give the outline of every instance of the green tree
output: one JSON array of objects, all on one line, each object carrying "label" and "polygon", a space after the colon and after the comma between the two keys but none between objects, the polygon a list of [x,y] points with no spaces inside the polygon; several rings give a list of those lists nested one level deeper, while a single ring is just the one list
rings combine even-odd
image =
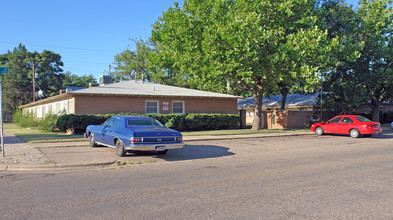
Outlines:
[{"label": "green tree", "polygon": [[7,54],[0,55],[1,65],[9,66],[9,74],[2,75],[3,101],[4,113],[9,114],[13,114],[19,105],[25,104],[32,100],[32,84],[31,75],[29,75],[29,70],[26,64],[26,60],[28,56],[28,53],[24,45],[20,45],[11,52],[9,50]]},{"label": "green tree", "polygon": [[64,78],[62,88],[69,87],[67,86],[76,87],[89,87],[90,85],[95,86],[97,85],[97,79],[92,75],[87,75],[79,76],[68,71],[64,73],[63,72]]},{"label": "green tree", "polygon": [[23,44],[19,44],[20,45],[11,52],[9,50],[7,54],[0,55],[0,64],[8,66],[10,73],[3,76],[4,112],[7,113],[14,113],[18,106],[31,102],[33,98],[33,82],[32,84],[33,71],[32,67],[34,63],[35,71],[38,76],[35,80],[36,90],[37,91],[41,89],[48,97],[59,93],[58,91],[62,86],[63,75],[59,73],[62,72],[61,66],[63,65],[60,55],[53,52],[44,50],[42,53],[34,52],[28,52]]},{"label": "green tree", "polygon": [[133,79],[137,80],[138,79],[150,81],[151,79],[151,74],[148,70],[149,66],[149,55],[154,48],[154,44],[149,41],[137,40],[133,40],[136,46],[136,51],[133,51],[128,48],[119,54],[115,55],[115,65],[116,63],[115,71],[111,75],[117,80],[128,80]]},{"label": "green tree", "polygon": [[42,53],[34,52],[28,52],[27,65],[32,77],[32,65],[34,64],[36,76],[35,82],[38,89],[43,91],[46,96],[49,97],[55,95],[57,95],[59,91],[62,87],[62,82],[65,76],[60,73],[64,71],[60,67],[63,66],[63,62],[61,60],[61,56],[51,51],[44,50]]},{"label": "green tree", "polygon": [[357,35],[360,41],[364,41],[364,46],[358,59],[354,62],[350,63],[354,75],[364,86],[366,88],[370,98],[370,107],[372,108],[373,120],[375,121],[379,121],[379,109],[382,102],[387,101],[393,97],[393,40],[391,36],[393,29],[393,8],[389,5],[393,4],[391,0],[375,0],[371,1],[363,0],[359,2],[360,7],[358,9],[357,13],[360,20],[359,27]]},{"label": "green tree", "polygon": [[328,31],[329,38],[338,38],[340,46],[336,53],[331,54],[338,59],[339,65],[324,75],[324,81],[323,85],[324,91],[328,91],[323,98],[323,106],[325,110],[342,114],[344,113],[351,114],[357,109],[365,105],[369,99],[367,92],[363,84],[355,75],[350,64],[355,62],[360,56],[360,52],[364,46],[364,42],[359,39],[359,35],[360,19],[357,13],[348,5],[339,0],[327,0],[322,3],[319,14],[321,26]]},{"label": "green tree", "polygon": [[351,113],[356,109],[363,106],[368,105],[372,108],[373,120],[379,121],[379,109],[382,102],[387,101],[393,97],[392,42],[391,34],[393,29],[391,1],[383,0],[368,1],[363,0],[358,3],[360,7],[356,10],[338,1],[331,0],[325,1],[321,15],[324,19],[324,27],[328,30],[329,36],[333,37],[340,36],[340,48],[339,53],[334,55],[340,60],[340,65],[329,73],[326,78],[326,88],[332,93],[326,94],[324,105],[329,110],[345,113]]},{"label": "green tree", "polygon": [[187,75],[188,79],[198,85],[199,89],[208,89],[213,85],[219,88],[225,87],[227,80],[230,84],[234,82],[252,92],[256,105],[252,129],[261,129],[263,124],[262,117],[262,100],[264,91],[273,87],[279,82],[285,81],[289,86],[296,85],[302,85],[306,91],[310,89],[318,82],[318,72],[330,68],[329,64],[336,64],[330,54],[337,44],[336,40],[331,41],[327,40],[327,32],[322,31],[316,26],[317,18],[315,14],[315,1],[305,0],[286,0],[278,1],[274,0],[262,1],[236,0],[225,0],[213,1],[189,0],[184,2],[184,7],[180,8],[176,4],[165,12],[154,25],[151,40],[158,43],[162,49],[156,53],[155,65],[165,64],[165,68],[174,69]]}]

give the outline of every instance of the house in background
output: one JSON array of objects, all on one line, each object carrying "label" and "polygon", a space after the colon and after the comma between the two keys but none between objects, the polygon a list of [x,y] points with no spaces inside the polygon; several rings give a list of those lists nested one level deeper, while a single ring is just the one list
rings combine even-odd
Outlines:
[{"label": "house in background", "polygon": [[[305,123],[312,121],[320,121],[320,108],[315,108],[320,100],[320,93],[317,93],[308,95],[296,94],[288,94],[284,111],[280,110],[282,96],[272,96],[263,98],[263,106],[262,108],[264,120],[264,128],[273,129],[285,129],[304,128]],[[253,122],[255,108],[254,98],[238,99],[238,110],[246,110],[246,122],[250,124]],[[383,102],[380,107],[380,113],[385,113],[393,110],[393,102]],[[371,107],[366,106],[358,109],[353,114],[369,114],[371,111]]]},{"label": "house in background", "polygon": [[67,114],[106,114],[129,113],[137,113],[141,114],[150,113],[155,113],[166,114],[173,113],[177,114],[198,113],[214,113],[237,114],[237,102],[238,96],[203,91],[184,88],[130,80],[93,87],[81,89],[70,88],[65,90],[61,90],[60,94],[58,95],[20,106],[23,112],[33,112],[35,117],[43,117],[49,112],[58,114],[64,111]]},{"label": "house in background", "polygon": [[[316,105],[319,98],[320,98],[319,93],[309,95],[295,94],[289,94],[287,97],[285,109],[284,111],[280,110],[281,104],[282,96],[277,96],[263,97],[262,106],[262,110],[264,119],[264,123],[263,127],[269,129],[285,129],[304,128],[304,124],[310,120],[317,120],[319,110],[314,110],[314,106]],[[246,122],[250,124],[252,123],[254,118],[255,106],[254,97],[250,97],[245,99],[238,99],[238,110],[246,110]]]}]

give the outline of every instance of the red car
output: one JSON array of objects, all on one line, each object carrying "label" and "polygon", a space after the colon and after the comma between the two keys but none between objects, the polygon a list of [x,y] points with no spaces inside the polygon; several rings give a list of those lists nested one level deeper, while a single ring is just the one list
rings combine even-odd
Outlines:
[{"label": "red car", "polygon": [[340,115],[333,118],[326,122],[322,123],[316,123],[311,126],[311,131],[315,132],[317,135],[330,134],[348,134],[352,137],[356,138],[362,135],[369,138],[373,134],[381,134],[382,130],[380,123],[372,121],[362,116],[356,115]]}]

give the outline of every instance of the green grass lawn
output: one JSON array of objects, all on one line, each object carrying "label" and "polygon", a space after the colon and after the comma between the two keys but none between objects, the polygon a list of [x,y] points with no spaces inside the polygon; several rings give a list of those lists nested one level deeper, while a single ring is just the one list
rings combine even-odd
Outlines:
[{"label": "green grass lawn", "polygon": [[274,133],[283,133],[291,131],[309,131],[309,129],[283,129],[285,130],[279,129],[266,129],[260,130],[242,129],[238,129],[234,130],[218,130],[202,131],[198,131],[180,132],[185,136],[202,136],[221,135],[234,135],[251,134],[255,134]]},{"label": "green grass lawn", "polygon": [[56,142],[75,141],[79,141],[88,140],[83,138],[83,135],[67,135],[66,133],[58,132],[44,132],[36,128],[21,128],[17,125],[13,123],[4,123],[4,129],[8,132],[13,134],[25,142],[29,143],[50,142]]}]

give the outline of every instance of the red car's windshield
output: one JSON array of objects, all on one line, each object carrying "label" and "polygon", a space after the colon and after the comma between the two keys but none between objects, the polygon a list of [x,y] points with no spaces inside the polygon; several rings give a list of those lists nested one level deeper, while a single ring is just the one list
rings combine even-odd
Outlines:
[{"label": "red car's windshield", "polygon": [[355,118],[360,121],[363,122],[370,122],[372,121],[367,118],[362,116],[356,116]]}]

